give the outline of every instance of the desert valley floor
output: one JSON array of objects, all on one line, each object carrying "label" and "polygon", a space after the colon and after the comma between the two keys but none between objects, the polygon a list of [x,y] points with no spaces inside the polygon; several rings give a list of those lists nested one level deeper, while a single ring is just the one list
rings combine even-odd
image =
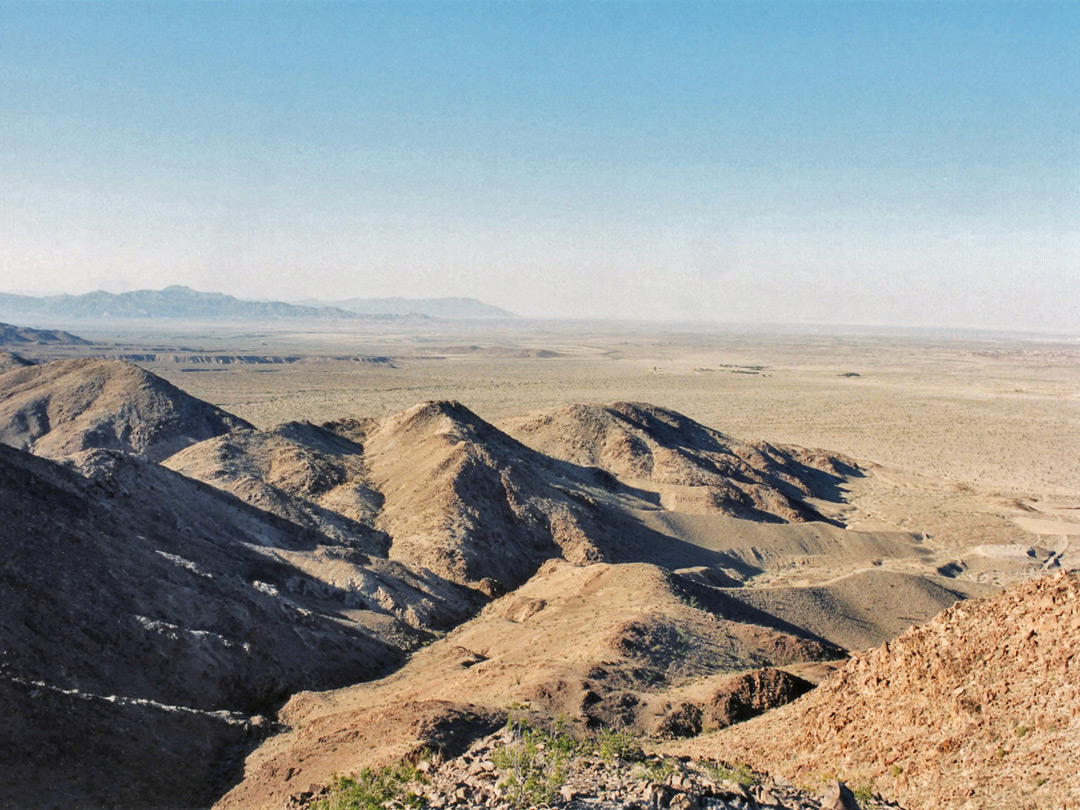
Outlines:
[{"label": "desert valley floor", "polygon": [[[910,808],[1076,807],[1080,798],[1075,756],[1080,747],[1080,631],[1075,578],[1061,573],[1080,566],[1080,342],[1028,336],[671,328],[524,322],[459,323],[415,321],[342,326],[83,325],[76,331],[91,344],[12,346],[0,369],[0,469],[6,512],[1,704],[16,726],[0,744],[7,791],[0,807],[319,807],[334,776],[438,754],[469,777],[447,788],[460,806],[506,804],[506,788],[479,785],[508,715],[542,726],[558,720],[580,738],[611,728],[633,735],[661,764],[719,760],[769,772],[775,800],[792,782],[812,793],[833,777]],[[673,770],[644,781],[653,806],[767,806],[763,791],[711,805]],[[866,732],[841,750],[812,734],[846,713]],[[608,790],[567,792],[562,803],[596,807],[632,806]],[[916,708],[884,690],[889,683],[936,690]],[[948,703],[948,719],[926,714]]]}]

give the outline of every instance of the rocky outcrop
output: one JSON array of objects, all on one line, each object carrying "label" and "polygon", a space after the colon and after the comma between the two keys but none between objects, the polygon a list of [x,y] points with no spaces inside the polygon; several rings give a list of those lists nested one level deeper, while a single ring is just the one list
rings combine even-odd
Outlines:
[{"label": "rocky outcrop", "polygon": [[[833,779],[816,790],[800,789],[744,767],[731,768],[684,758],[680,759],[644,754],[631,736],[616,733],[577,739],[515,723],[477,741],[459,756],[417,751],[406,765],[375,774],[374,782],[381,775],[393,774],[393,790],[399,803],[411,795],[431,808],[484,807],[501,810],[538,806],[575,810],[692,810],[699,807],[720,810],[879,810],[896,806],[876,797],[865,797],[860,804],[847,786]],[[288,810],[303,810],[334,800],[337,791],[333,785],[314,785],[290,795],[283,805]]]},{"label": "rocky outcrop", "polygon": [[[653,732],[659,738],[693,737],[705,730],[713,730],[733,725],[789,703],[812,689],[814,684],[787,672],[773,668],[767,668],[723,677],[708,686],[708,693],[698,700],[688,699],[673,699],[671,709],[661,714]],[[695,691],[702,692],[700,685]]]}]

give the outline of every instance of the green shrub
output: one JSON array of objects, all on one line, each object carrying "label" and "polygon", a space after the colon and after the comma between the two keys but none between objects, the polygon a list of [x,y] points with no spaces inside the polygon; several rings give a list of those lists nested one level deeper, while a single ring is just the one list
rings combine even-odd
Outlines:
[{"label": "green shrub", "polygon": [[406,763],[397,764],[378,769],[365,768],[355,777],[335,775],[327,796],[312,804],[312,810],[384,810],[384,803],[394,801],[408,808],[420,808],[426,804],[426,799],[410,790],[408,786],[425,781],[422,775],[415,767]]},{"label": "green shrub", "polygon": [[646,779],[653,782],[662,782],[669,776],[677,772],[678,769],[673,759],[665,758],[644,760],[638,767],[636,774],[640,778]]},{"label": "green shrub", "polygon": [[716,782],[730,780],[746,787],[753,786],[760,780],[749,766],[744,763],[732,767],[719,763],[703,762],[703,766],[711,779]]},{"label": "green shrub", "polygon": [[554,734],[535,727],[524,721],[511,718],[508,725],[514,739],[492,752],[492,760],[502,777],[499,784],[511,806],[522,808],[551,803],[566,780],[568,764],[579,744],[561,730],[561,720]]},{"label": "green shrub", "polygon": [[645,757],[636,737],[628,732],[607,728],[602,728],[591,739],[593,749],[607,764],[619,760],[629,762],[638,761]]},{"label": "green shrub", "polygon": [[867,784],[859,785],[853,790],[853,794],[860,807],[864,807],[869,806],[873,799],[873,793],[871,787]]}]

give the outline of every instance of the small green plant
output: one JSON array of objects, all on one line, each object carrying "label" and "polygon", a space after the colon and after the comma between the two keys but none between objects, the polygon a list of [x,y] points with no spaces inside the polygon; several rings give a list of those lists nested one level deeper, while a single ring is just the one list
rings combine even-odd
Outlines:
[{"label": "small green plant", "polygon": [[514,739],[493,751],[492,760],[502,777],[500,788],[505,791],[507,801],[517,809],[551,803],[566,780],[568,763],[578,746],[577,742],[562,730],[565,721],[558,721],[554,734],[534,727],[526,721],[511,717],[507,724]]},{"label": "small green plant", "polygon": [[593,737],[591,742],[594,751],[602,758],[605,763],[611,763],[618,760],[629,762],[641,760],[644,755],[640,745],[634,735],[624,731],[619,731],[612,728],[601,728]]},{"label": "small green plant", "polygon": [[898,764],[893,764],[890,768],[889,772],[892,777],[895,778],[899,777],[903,772],[903,768]]},{"label": "small green plant", "polygon": [[716,782],[731,780],[747,788],[756,784],[760,779],[747,764],[741,763],[732,767],[720,763],[704,762],[702,764],[711,779]]},{"label": "small green plant", "polygon": [[1021,738],[1025,736],[1030,730],[1029,726],[1021,725],[1015,729],[1015,734],[1017,738]]},{"label": "small green plant", "polygon": [[383,810],[385,803],[394,802],[408,808],[420,808],[426,805],[426,798],[410,790],[410,786],[425,781],[423,775],[412,765],[404,762],[378,769],[365,768],[355,777],[335,775],[327,795],[312,805],[312,810]]},{"label": "small green plant", "polygon": [[669,776],[677,772],[678,769],[673,759],[665,758],[653,758],[641,762],[635,772],[638,777],[653,782],[662,782]]},{"label": "small green plant", "polygon": [[869,805],[873,799],[873,794],[870,786],[866,784],[862,784],[853,790],[853,794],[857,802],[861,807],[865,807]]}]

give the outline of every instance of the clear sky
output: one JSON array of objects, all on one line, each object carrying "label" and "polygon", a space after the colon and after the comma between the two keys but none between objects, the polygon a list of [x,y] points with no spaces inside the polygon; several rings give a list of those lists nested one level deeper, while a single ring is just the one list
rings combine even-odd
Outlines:
[{"label": "clear sky", "polygon": [[440,3],[204,2],[0,2],[0,291],[36,293],[119,291],[178,283],[255,299],[470,295],[526,315],[980,327],[1080,333],[1080,2],[753,2]]}]

